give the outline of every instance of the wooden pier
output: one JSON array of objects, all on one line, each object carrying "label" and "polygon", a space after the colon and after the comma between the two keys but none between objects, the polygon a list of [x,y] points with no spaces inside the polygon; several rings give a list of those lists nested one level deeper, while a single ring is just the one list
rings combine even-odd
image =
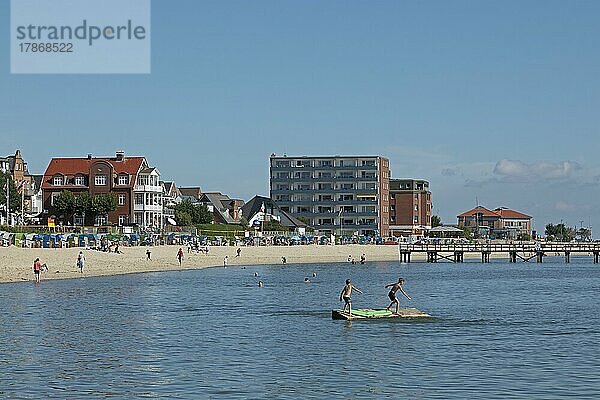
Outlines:
[{"label": "wooden pier", "polygon": [[534,259],[538,263],[543,263],[545,256],[564,256],[564,263],[571,263],[571,255],[578,255],[589,256],[595,265],[600,262],[600,243],[524,243],[510,244],[506,243],[500,244],[484,243],[462,244],[399,244],[399,251],[400,263],[411,263],[411,254],[425,254],[427,263],[435,263],[439,261],[447,261],[457,263],[463,263],[465,253],[481,255],[481,263],[489,263],[493,255],[506,256],[511,264],[518,261],[529,262]]}]

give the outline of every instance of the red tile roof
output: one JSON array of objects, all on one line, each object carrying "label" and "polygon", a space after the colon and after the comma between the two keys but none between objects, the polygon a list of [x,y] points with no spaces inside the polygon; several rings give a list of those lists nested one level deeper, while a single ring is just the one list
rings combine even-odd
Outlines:
[{"label": "red tile roof", "polygon": [[500,208],[493,210],[497,213],[503,218],[506,219],[532,219],[532,217],[514,210],[502,208]]},{"label": "red tile roof", "polygon": [[491,210],[481,206],[475,208],[458,215],[459,218],[472,217],[476,214],[482,214],[486,217],[497,217],[505,219],[532,219],[532,217],[528,215],[521,213],[517,211],[505,208],[498,208]]},{"label": "red tile roof", "polygon": [[50,162],[44,174],[42,187],[46,188],[50,187],[47,181],[53,176],[61,174],[67,176],[73,176],[77,174],[81,174],[88,175],[90,170],[90,165],[99,161],[105,161],[112,165],[116,174],[126,173],[135,177],[144,161],[144,157],[125,157],[122,161],[115,158],[106,157],[90,158],[53,158]]},{"label": "red tile roof", "polygon": [[498,214],[484,207],[480,206],[479,206],[475,208],[458,215],[458,217],[473,217],[475,213],[479,214],[483,214],[483,216],[491,217],[495,217],[499,216]]}]

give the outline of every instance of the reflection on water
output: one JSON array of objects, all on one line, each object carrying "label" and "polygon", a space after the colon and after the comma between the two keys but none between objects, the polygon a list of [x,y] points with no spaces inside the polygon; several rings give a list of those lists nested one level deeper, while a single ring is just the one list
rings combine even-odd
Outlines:
[{"label": "reflection on water", "polygon": [[[0,398],[225,398],[229,399],[264,398],[290,399],[329,398],[545,398],[596,398],[600,395],[599,306],[597,300],[600,278],[599,268],[578,259],[568,267],[562,264],[412,264],[378,263],[365,266],[344,264],[323,266],[297,265],[217,269],[44,282],[40,285],[24,284],[0,285],[0,298],[3,310],[0,314]],[[416,307],[433,315],[432,319],[352,321],[331,321],[331,309],[339,307],[338,296],[345,279],[350,278],[366,293],[353,295],[353,307],[385,307],[388,303],[386,285],[400,276],[406,279],[405,289],[414,300],[399,299],[403,306]],[[318,274],[307,284],[302,280],[316,270]],[[259,289],[258,278],[266,284]]]}]

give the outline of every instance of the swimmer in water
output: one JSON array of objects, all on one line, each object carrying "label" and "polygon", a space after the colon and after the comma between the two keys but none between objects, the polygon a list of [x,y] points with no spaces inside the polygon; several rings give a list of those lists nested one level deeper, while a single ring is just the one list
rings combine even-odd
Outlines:
[{"label": "swimmer in water", "polygon": [[261,281],[258,282],[258,287],[261,288],[264,286],[263,282]]}]

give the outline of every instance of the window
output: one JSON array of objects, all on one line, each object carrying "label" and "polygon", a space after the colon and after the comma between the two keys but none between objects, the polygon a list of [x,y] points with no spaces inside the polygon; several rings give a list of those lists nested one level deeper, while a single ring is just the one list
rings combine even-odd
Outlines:
[{"label": "window", "polygon": [[287,172],[277,172],[276,177],[278,179],[289,179],[289,173]]},{"label": "window", "polygon": [[55,192],[51,194],[50,199],[50,203],[53,207],[54,206],[54,202],[56,197],[60,195],[60,193]]},{"label": "window", "polygon": [[127,215],[119,215],[118,222],[119,225],[125,225],[123,224],[127,223]]},{"label": "window", "polygon": [[106,215],[97,215],[95,218],[95,225],[98,226],[106,225],[107,223],[107,219]]},{"label": "window", "polygon": [[80,186],[84,186],[85,184],[85,178],[82,176],[76,176],[75,179],[75,185]]},{"label": "window", "polygon": [[56,186],[61,186],[63,183],[63,177],[61,176],[55,176],[53,179],[53,185]]},{"label": "window", "polygon": [[138,185],[142,186],[147,185],[148,185],[148,176],[146,175],[140,175],[138,179]]},{"label": "window", "polygon": [[99,175],[95,176],[95,185],[99,186],[103,186],[107,184],[107,179],[106,175]]},{"label": "window", "polygon": [[144,194],[138,193],[136,193],[135,196],[135,205],[143,205],[144,203]]},{"label": "window", "polygon": [[125,194],[119,194],[118,199],[118,205],[122,205],[121,206],[125,205],[125,202],[126,198]]},{"label": "window", "polygon": [[120,175],[118,178],[118,185],[127,185],[129,182],[128,176],[126,175]]}]

